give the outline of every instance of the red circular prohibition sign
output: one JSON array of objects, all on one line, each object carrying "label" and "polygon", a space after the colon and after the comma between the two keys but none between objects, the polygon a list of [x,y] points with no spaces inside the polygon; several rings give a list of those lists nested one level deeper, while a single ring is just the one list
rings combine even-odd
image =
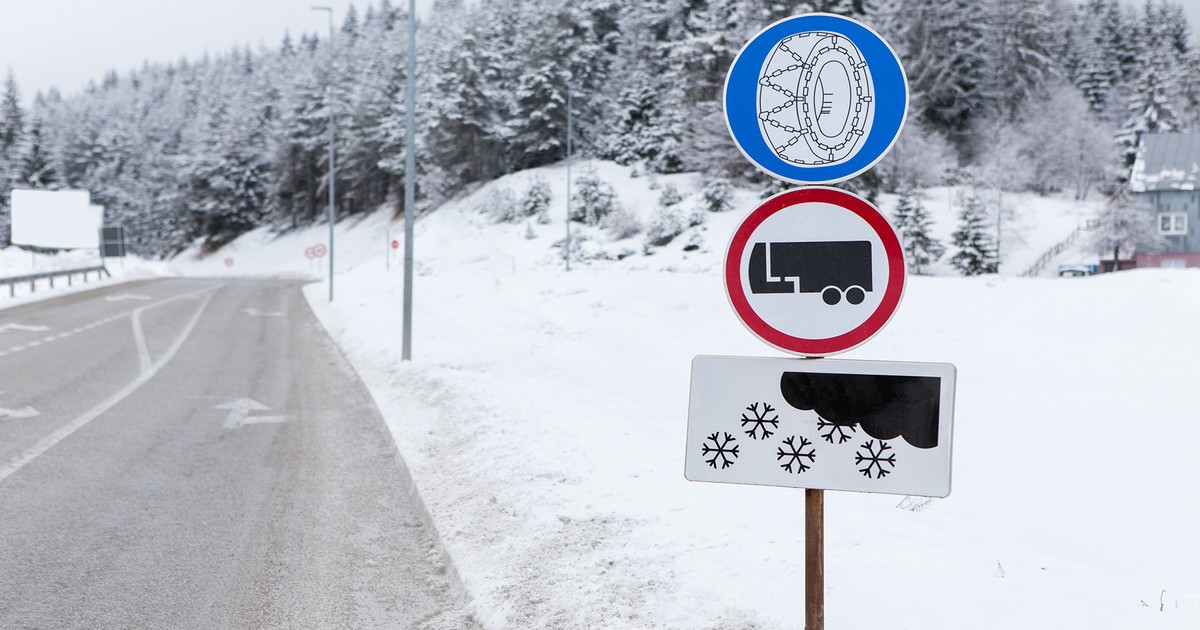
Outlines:
[{"label": "red circular prohibition sign", "polygon": [[[725,281],[728,298],[737,315],[750,331],[767,343],[781,350],[803,355],[822,356],[839,353],[857,347],[879,332],[893,315],[902,298],[906,273],[902,247],[894,229],[877,209],[863,198],[836,188],[815,186],[786,191],[769,198],[747,216],[735,231],[728,249],[725,264]],[[803,203],[825,203],[846,209],[864,220],[882,241],[887,261],[888,279],[881,302],[864,322],[848,332],[828,338],[806,338],[794,336],[781,331],[768,323],[755,312],[746,297],[747,290],[742,281],[741,263],[745,249],[753,233],[768,218],[781,210]]]}]

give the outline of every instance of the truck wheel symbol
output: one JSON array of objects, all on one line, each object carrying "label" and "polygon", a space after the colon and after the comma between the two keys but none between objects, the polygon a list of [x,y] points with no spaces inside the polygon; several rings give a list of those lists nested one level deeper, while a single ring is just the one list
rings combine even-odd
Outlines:
[{"label": "truck wheel symbol", "polygon": [[748,268],[750,291],[755,294],[802,293],[819,293],[824,303],[831,306],[840,303],[843,296],[850,305],[859,305],[865,301],[866,293],[873,290],[871,241],[835,241],[831,242],[787,242],[755,243],[752,248]]},{"label": "truck wheel symbol", "polygon": [[865,299],[865,292],[863,288],[857,286],[853,286],[846,290],[845,295],[848,302],[853,305],[860,305]]},{"label": "truck wheel symbol", "polygon": [[824,289],[821,294],[824,302],[828,305],[835,305],[840,302],[842,295],[839,288],[831,286]]}]

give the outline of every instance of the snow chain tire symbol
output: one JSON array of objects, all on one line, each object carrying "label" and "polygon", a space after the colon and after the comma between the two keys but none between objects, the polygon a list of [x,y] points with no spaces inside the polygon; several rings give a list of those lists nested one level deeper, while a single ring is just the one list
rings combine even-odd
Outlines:
[{"label": "snow chain tire symbol", "polygon": [[758,101],[759,126],[764,138],[779,158],[789,163],[807,166],[833,165],[846,161],[857,153],[859,143],[870,131],[874,104],[873,85],[867,65],[855,44],[841,34],[824,32],[805,32],[782,39],[768,56],[761,73]]}]

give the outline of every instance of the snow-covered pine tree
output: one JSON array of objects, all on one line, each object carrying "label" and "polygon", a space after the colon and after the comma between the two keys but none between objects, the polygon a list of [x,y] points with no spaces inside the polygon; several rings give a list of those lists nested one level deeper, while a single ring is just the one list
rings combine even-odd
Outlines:
[{"label": "snow-covered pine tree", "polygon": [[537,176],[532,179],[520,200],[521,212],[523,217],[532,217],[540,224],[549,223],[549,209],[552,199],[552,192],[549,184],[543,177]]},{"label": "snow-covered pine tree", "polygon": [[700,204],[703,209],[709,212],[724,212],[733,209],[733,189],[731,185],[727,180],[721,179],[714,179],[707,184],[700,192]]},{"label": "snow-covered pine tree", "polygon": [[1141,136],[1148,133],[1163,133],[1179,130],[1181,117],[1178,110],[1184,70],[1180,63],[1181,52],[1176,46],[1170,22],[1178,17],[1165,8],[1169,5],[1154,5],[1147,2],[1138,32],[1139,52],[1134,73],[1127,86],[1129,96],[1126,116],[1116,137],[1122,151],[1124,167],[1131,167],[1135,159]]},{"label": "snow-covered pine tree", "polygon": [[[421,143],[429,155],[432,181],[425,187],[426,194],[439,198],[452,194],[468,183],[489,180],[507,171],[504,143],[510,134],[504,123],[511,108],[509,82],[515,69],[507,66],[502,54],[492,43],[515,34],[515,15],[510,5],[497,3],[492,13],[493,3],[485,3],[479,8],[450,4],[442,6],[434,12],[419,62],[422,68],[419,98],[427,100],[425,124],[421,125]],[[389,115],[389,140],[384,149],[384,168],[397,175],[403,173],[404,102],[399,94]]]},{"label": "snow-covered pine tree", "polygon": [[322,61],[316,52],[316,40],[304,34],[294,55],[281,54],[280,67],[287,70],[286,78],[280,87],[280,104],[277,111],[278,118],[273,127],[272,192],[277,207],[275,224],[279,227],[293,228],[313,223],[317,219],[318,209],[324,201],[320,194],[320,181],[327,172],[323,166],[328,134],[326,92],[323,73],[318,72],[317,67]]},{"label": "snow-covered pine tree", "polygon": [[582,173],[573,183],[573,191],[571,197],[571,220],[582,222],[587,225],[594,226],[600,225],[605,216],[617,210],[620,206],[615,190],[611,184],[600,177],[593,168],[585,168]]},{"label": "snow-covered pine tree", "polygon": [[[381,166],[385,153],[398,136],[403,140],[403,131],[394,135],[388,118],[396,103],[403,102],[406,70],[404,56],[408,47],[398,40],[407,39],[407,29],[396,30],[391,28],[392,23],[380,17],[370,5],[361,24],[355,27],[353,38],[343,37],[353,45],[345,55],[351,80],[347,88],[347,109],[344,128],[340,132],[344,139],[339,160],[339,180],[345,188],[339,211],[350,214],[374,210],[387,199],[393,187],[400,185],[402,171],[393,173]],[[392,15],[390,8],[383,15]]]},{"label": "snow-covered pine tree", "polygon": [[1105,17],[1109,10],[1109,0],[1089,0],[1074,10],[1071,22],[1071,36],[1064,52],[1065,60],[1071,63],[1065,70],[1067,78],[1083,93],[1092,111],[1101,115],[1106,115],[1117,83],[1120,79],[1121,69],[1117,54],[1112,49],[1113,41],[1107,37],[1103,27]]},{"label": "snow-covered pine tree", "polygon": [[43,131],[44,124],[40,116],[35,114],[30,116],[29,127],[17,154],[18,162],[15,172],[15,181],[20,185],[36,188],[45,188],[57,182],[57,175],[51,160]]},{"label": "snow-covered pine tree", "polygon": [[19,151],[25,133],[24,114],[20,104],[20,98],[15,78],[10,68],[4,83],[3,92],[0,96],[0,247],[8,245],[10,234],[8,227],[10,223],[9,194],[19,169]]},{"label": "snow-covered pine tree", "polygon": [[1060,35],[1065,30],[1065,15],[1055,14],[1046,0],[987,0],[981,4],[984,40],[982,52],[985,59],[981,72],[981,82],[978,91],[980,101],[987,109],[986,119],[990,121],[1012,122],[1023,103],[1040,89],[1049,76],[1055,72],[1055,61],[1052,51],[1059,48],[1058,42]]},{"label": "snow-covered pine tree", "polygon": [[920,275],[931,264],[941,258],[945,251],[944,246],[930,234],[933,222],[921,201],[921,194],[912,186],[905,186],[900,189],[898,204],[893,217],[895,227],[900,236],[909,270],[915,274]]},{"label": "snow-covered pine tree", "polygon": [[981,196],[976,188],[970,187],[963,197],[959,216],[959,226],[952,236],[952,243],[957,250],[950,260],[952,266],[966,276],[998,273],[999,262],[988,219],[987,211]]},{"label": "snow-covered pine tree", "polygon": [[1200,48],[1194,50],[1185,57],[1186,69],[1183,73],[1182,83],[1180,87],[1181,109],[1181,128],[1188,131],[1200,131]]},{"label": "snow-covered pine tree", "polygon": [[976,117],[984,113],[980,89],[984,82],[988,56],[983,5],[975,0],[881,0],[868,8],[867,18],[870,23],[878,25],[881,33],[905,63],[911,93],[910,116],[930,124],[932,129],[942,133],[955,142],[963,140],[972,127]]}]

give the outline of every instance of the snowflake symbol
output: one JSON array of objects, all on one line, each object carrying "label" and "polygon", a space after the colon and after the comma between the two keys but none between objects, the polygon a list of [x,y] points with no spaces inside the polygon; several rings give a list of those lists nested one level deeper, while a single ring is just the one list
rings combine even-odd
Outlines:
[{"label": "snowflake symbol", "polygon": [[818,416],[818,430],[829,429],[829,433],[821,433],[821,436],[828,442],[833,443],[836,435],[838,445],[851,439],[850,433],[856,432],[856,424],[844,425],[839,425]]},{"label": "snowflake symbol", "polygon": [[866,467],[858,469],[865,477],[872,478],[872,469],[876,469],[874,478],[880,479],[893,471],[884,469],[885,463],[892,467],[895,467],[895,454],[891,453],[884,458],[884,453],[893,449],[885,442],[880,439],[877,452],[872,439],[861,446],[868,451],[866,455],[856,451],[855,458],[855,464],[867,463]]},{"label": "snowflake symbol", "polygon": [[[794,445],[795,435],[782,441],[789,448],[779,447],[776,458],[785,462],[779,466],[788,472],[799,474],[809,469],[815,460],[815,449],[810,449],[805,453],[805,448],[811,446],[812,442],[801,436],[799,445]],[[809,465],[805,464],[801,459],[808,459]],[[794,465],[797,470],[792,470]]]},{"label": "snowflake symbol", "polygon": [[[705,461],[714,468],[718,468],[717,461],[721,461],[721,470],[732,465],[739,454],[739,447],[735,445],[730,448],[730,444],[737,439],[728,433],[724,433],[724,440],[720,439],[720,432],[717,432],[707,437],[702,448],[702,454],[706,456],[712,454],[712,458]],[[712,441],[712,447],[707,443]]]},{"label": "snowflake symbol", "polygon": [[[766,402],[760,404],[754,403],[745,409],[754,417],[747,417],[746,413],[742,413],[741,424],[744,429],[748,424],[751,425],[750,429],[744,432],[753,439],[764,439],[768,438],[772,435],[772,431],[768,431],[765,425],[770,424],[772,428],[777,430],[779,422],[779,418],[777,414],[770,418],[766,416],[776,410]],[[761,438],[756,434],[759,430],[762,434]]]}]

